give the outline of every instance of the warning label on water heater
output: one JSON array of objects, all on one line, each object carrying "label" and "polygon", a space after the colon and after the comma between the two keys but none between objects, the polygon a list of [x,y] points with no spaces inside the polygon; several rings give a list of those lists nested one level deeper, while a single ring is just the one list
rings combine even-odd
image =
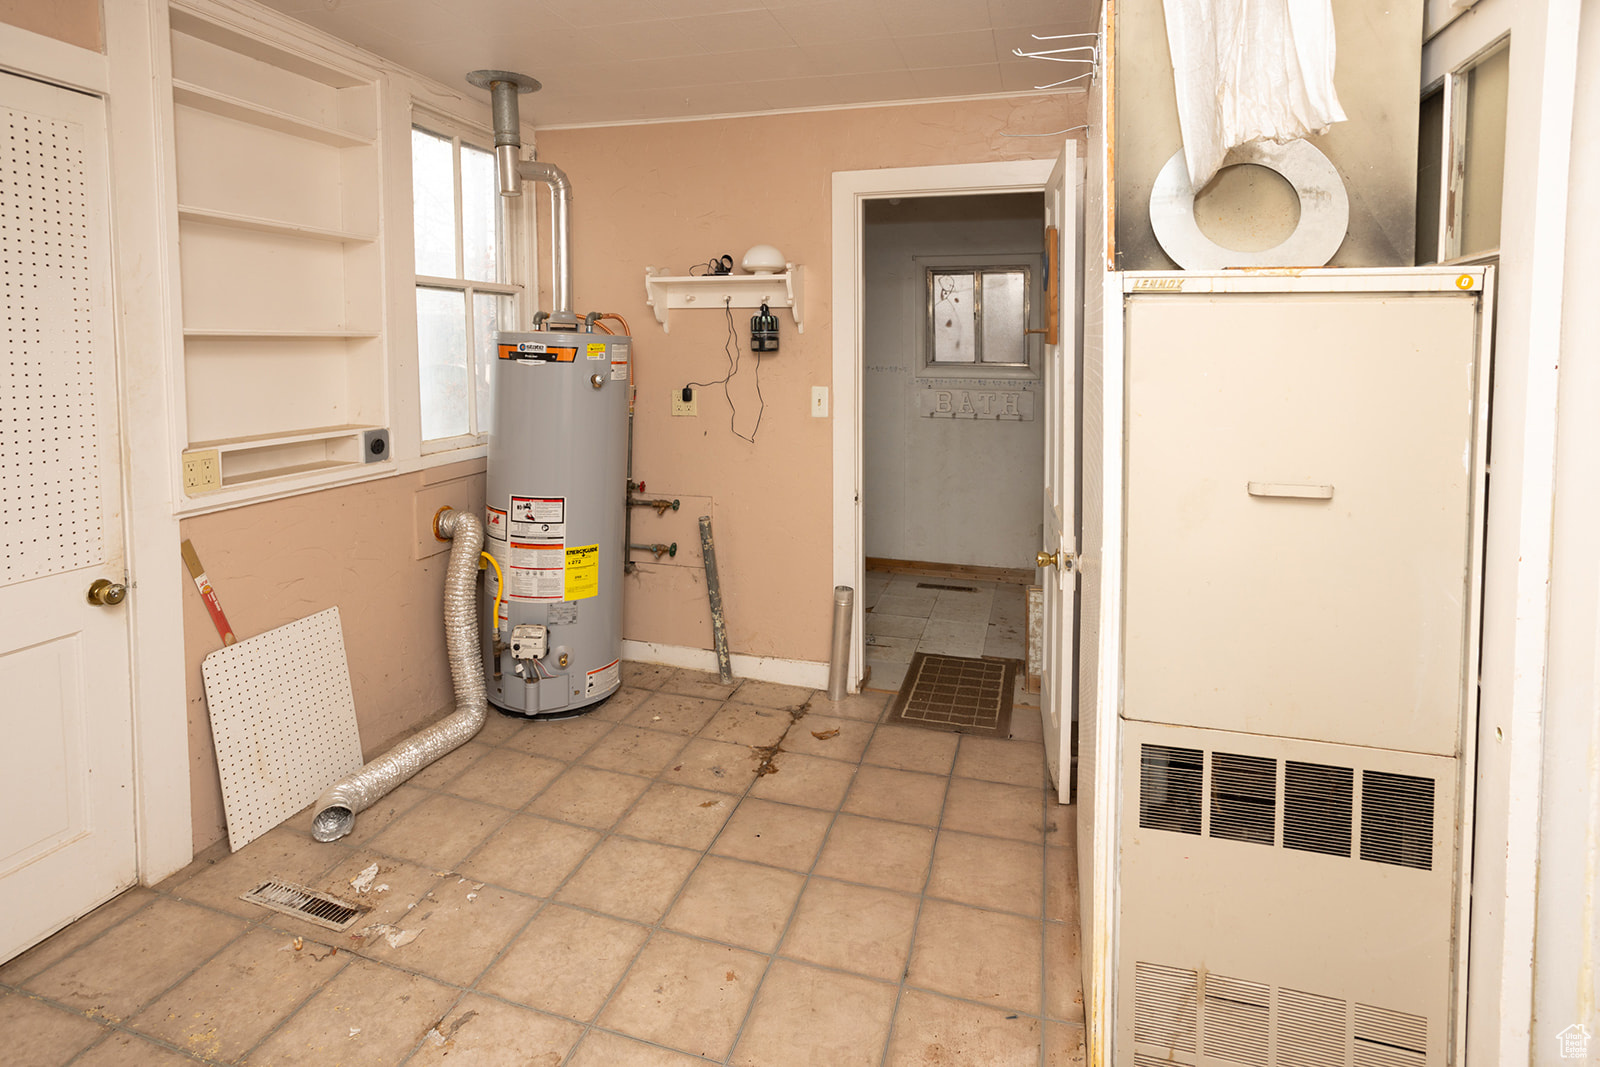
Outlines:
[{"label": "warning label on water heater", "polygon": [[510,533],[512,537],[553,542],[565,541],[565,498],[558,497],[552,498],[512,495],[510,499]]},{"label": "warning label on water heater", "polygon": [[566,574],[564,546],[560,543],[522,542],[513,540],[509,544],[509,565],[506,569],[507,597],[516,600],[564,600]]},{"label": "warning label on water heater", "polygon": [[629,372],[630,344],[625,341],[617,341],[612,346],[610,363],[612,380],[627,380]]},{"label": "warning label on water heater", "polygon": [[599,589],[599,545],[593,545],[569,547],[565,549],[566,574],[565,586],[566,600],[575,601],[597,596]]},{"label": "warning label on water heater", "polygon": [[620,682],[620,661],[614,660],[610,664],[586,673],[586,696],[593,696],[598,693],[607,691],[616,687]]},{"label": "warning label on water heater", "polygon": [[504,540],[508,537],[507,511],[487,506],[485,526],[487,537]]}]

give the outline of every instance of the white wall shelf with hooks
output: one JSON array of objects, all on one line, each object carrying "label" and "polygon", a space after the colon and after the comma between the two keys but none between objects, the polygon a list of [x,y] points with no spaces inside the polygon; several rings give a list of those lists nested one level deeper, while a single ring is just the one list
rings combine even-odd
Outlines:
[{"label": "white wall shelf with hooks", "polygon": [[705,309],[720,310],[727,306],[739,309],[759,308],[763,303],[773,310],[783,307],[790,308],[798,332],[803,333],[804,276],[802,266],[788,263],[783,273],[682,276],[667,276],[665,269],[645,268],[646,299],[665,332],[670,332],[669,312],[674,309]]}]

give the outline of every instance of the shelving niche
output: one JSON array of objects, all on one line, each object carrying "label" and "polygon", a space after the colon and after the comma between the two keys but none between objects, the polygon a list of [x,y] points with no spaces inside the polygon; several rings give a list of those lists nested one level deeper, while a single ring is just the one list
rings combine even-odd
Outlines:
[{"label": "shelving niche", "polygon": [[380,215],[379,73],[265,41],[252,30],[232,24],[221,9],[173,6],[170,13],[184,359],[182,372],[186,449],[217,449],[221,457],[222,491],[188,496],[186,507],[199,508],[321,482],[308,476],[362,464],[362,431],[387,425]]}]

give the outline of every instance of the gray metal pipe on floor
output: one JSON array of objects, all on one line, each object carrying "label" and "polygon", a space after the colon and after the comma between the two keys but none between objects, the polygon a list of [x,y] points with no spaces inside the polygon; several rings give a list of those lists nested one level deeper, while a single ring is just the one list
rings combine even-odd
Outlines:
[{"label": "gray metal pipe on floor", "polygon": [[720,584],[715,559],[715,553],[710,516],[700,516],[699,525],[712,621],[714,642],[721,684],[727,685],[733,682],[730,657],[728,649]]},{"label": "gray metal pipe on floor", "polygon": [[836,586],[834,590],[834,601],[832,638],[827,696],[830,701],[842,701],[848,693],[850,648],[853,619],[853,588],[848,586]]}]

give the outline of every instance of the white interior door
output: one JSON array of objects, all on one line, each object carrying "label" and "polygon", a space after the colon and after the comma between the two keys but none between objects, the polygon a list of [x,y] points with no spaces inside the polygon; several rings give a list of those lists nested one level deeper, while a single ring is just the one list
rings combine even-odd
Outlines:
[{"label": "white interior door", "polygon": [[128,625],[125,607],[91,605],[86,594],[94,580],[125,583],[116,363],[112,326],[105,112],[101,99],[0,73],[0,302],[4,348],[0,372],[0,760],[0,961],[9,958],[132,884],[136,877]]},{"label": "white interior door", "polygon": [[1076,550],[1076,320],[1077,172],[1074,141],[1068,141],[1049,178],[1045,192],[1045,224],[1054,228],[1055,240],[1047,252],[1048,271],[1046,297],[1058,317],[1054,344],[1047,327],[1045,340],[1046,456],[1044,468],[1043,519],[1044,543],[1040,560],[1053,557],[1054,563],[1043,567],[1044,604],[1042,706],[1047,761],[1062,804],[1069,801],[1072,752],[1072,715],[1074,684],[1074,602],[1077,585]]}]

